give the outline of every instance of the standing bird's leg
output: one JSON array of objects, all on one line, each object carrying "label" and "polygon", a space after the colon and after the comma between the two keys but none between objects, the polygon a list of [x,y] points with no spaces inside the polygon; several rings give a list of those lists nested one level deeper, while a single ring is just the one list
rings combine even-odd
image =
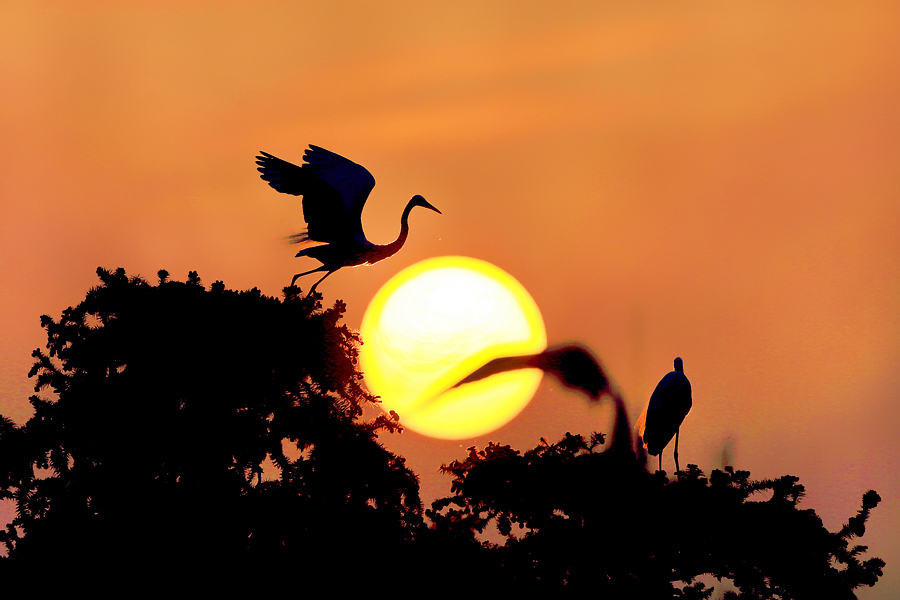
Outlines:
[{"label": "standing bird's leg", "polygon": [[661,471],[662,471],[662,457],[663,453],[662,450],[659,454],[659,465],[658,470]]},{"label": "standing bird's leg", "polygon": [[675,448],[674,451],[674,457],[676,468],[676,476],[680,470],[678,459],[678,445],[680,430],[680,428],[676,430]]}]

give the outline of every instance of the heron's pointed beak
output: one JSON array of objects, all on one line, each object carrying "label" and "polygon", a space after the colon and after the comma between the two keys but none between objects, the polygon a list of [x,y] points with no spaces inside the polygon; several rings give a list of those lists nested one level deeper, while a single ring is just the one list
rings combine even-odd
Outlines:
[{"label": "heron's pointed beak", "polygon": [[422,196],[417,194],[410,201],[409,206],[421,206],[427,208],[436,212],[442,214],[440,210],[439,210],[427,201]]}]

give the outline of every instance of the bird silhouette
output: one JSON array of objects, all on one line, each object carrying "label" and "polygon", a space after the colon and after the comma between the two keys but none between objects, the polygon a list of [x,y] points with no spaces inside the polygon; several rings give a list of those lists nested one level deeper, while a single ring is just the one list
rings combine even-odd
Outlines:
[{"label": "bird silhouette", "polygon": [[604,394],[613,401],[615,408],[615,420],[613,426],[613,440],[607,451],[612,454],[627,456],[634,460],[633,445],[627,412],[619,393],[612,390],[608,378],[597,360],[589,350],[577,344],[568,343],[555,346],[537,354],[503,357],[491,360],[455,384],[450,389],[488,377],[499,373],[528,368],[537,368],[554,377],[565,387],[585,393],[592,402],[598,402]]},{"label": "bird silhouette", "polygon": [[293,243],[319,242],[299,251],[296,256],[310,256],[323,264],[319,267],[293,276],[291,286],[302,276],[316,272],[326,272],[309,290],[310,296],[322,281],[340,268],[374,264],[395,254],[404,244],[409,233],[408,218],[413,207],[421,206],[441,213],[420,195],[415,195],[407,204],[402,214],[400,233],[396,241],[383,245],[373,244],[364,235],[361,220],[361,214],[367,199],[375,184],[375,179],[367,169],[335,153],[311,144],[304,154],[304,165],[298,166],[264,152],[255,158],[262,179],[278,192],[303,196],[302,204],[307,230],[291,236]]},{"label": "bird silhouette", "polygon": [[493,359],[455,384],[453,388],[503,372],[528,368],[537,368],[552,375],[565,386],[586,393],[593,399],[597,399],[604,392],[609,390],[608,381],[602,369],[589,351],[579,345],[568,344],[549,348],[538,354],[504,357]]},{"label": "bird silhouette", "polygon": [[638,434],[644,447],[651,456],[659,455],[659,470],[662,470],[662,452],[674,436],[675,440],[674,458],[677,472],[681,471],[678,461],[678,446],[680,426],[692,407],[691,385],[684,373],[682,358],[678,357],[674,359],[674,370],[666,374],[657,385],[643,413],[637,421]]}]

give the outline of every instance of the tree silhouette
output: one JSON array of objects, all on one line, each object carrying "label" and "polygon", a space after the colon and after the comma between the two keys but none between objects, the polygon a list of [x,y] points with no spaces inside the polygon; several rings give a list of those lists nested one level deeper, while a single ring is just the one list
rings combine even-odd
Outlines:
[{"label": "tree silhouette", "polygon": [[509,590],[555,592],[581,592],[616,598],[709,598],[714,591],[697,578],[704,574],[733,581],[740,591],[730,593],[729,598],[854,599],[853,589],[875,584],[885,563],[876,557],[861,561],[866,546],[848,546],[853,537],[863,536],[869,512],[881,500],[873,490],[865,493],[861,510],[839,532],[829,533],[813,510],[797,508],[805,490],[796,477],[786,476],[774,480],[752,481],[747,471],[714,470],[708,478],[693,464],[676,481],[669,481],[662,470],[650,475],[633,454],[602,449],[604,436],[594,433],[590,438],[569,434],[555,444],[542,443],[523,454],[508,446],[491,443],[482,450],[470,447],[466,459],[445,464],[441,470],[453,476],[451,496],[435,501],[427,512],[436,532],[475,543],[475,533],[484,533],[492,522],[506,541],[502,545],[482,541],[498,586]]},{"label": "tree silhouette", "polygon": [[[706,475],[692,464],[672,482],[664,472],[648,473],[620,399],[587,369],[538,364],[617,407],[612,434],[574,435],[523,452],[494,442],[440,468],[452,478],[450,496],[435,501],[423,516],[416,475],[376,441],[378,432],[400,430],[396,414],[363,420],[363,408],[378,401],[363,388],[357,363],[358,335],[340,322],[345,307],[341,301],[323,310],[319,294],[301,298],[298,288],[285,288],[281,301],[256,290],[230,291],[220,281],[205,289],[195,271],[180,283],[161,270],[157,284],[98,268],[101,284],[57,319],[40,318],[48,336],[47,351],[36,350],[31,375],[45,396],[31,396],[35,415],[21,426],[0,415],[0,498],[14,502],[17,513],[0,538],[9,556],[0,559],[3,583],[57,580],[70,588],[76,575],[92,583],[123,577],[131,584],[173,586],[173,577],[225,591],[256,589],[274,580],[306,590],[373,591],[380,588],[435,589],[469,595],[518,592],[531,596],[587,593],[606,598],[711,598],[711,577],[734,584],[724,598],[848,600],[859,586],[876,584],[885,564],[853,540],[864,535],[869,513],[881,500],[873,490],[863,494],[862,507],[838,532],[828,531],[813,510],[798,507],[805,490],[794,476],[752,481],[748,472],[729,468]],[[489,369],[525,368],[536,357],[520,357]]]},{"label": "tree silhouette", "polygon": [[139,572],[203,562],[223,568],[238,564],[292,565],[292,572],[319,580],[345,568],[349,556],[389,548],[403,553],[422,517],[417,478],[399,458],[376,443],[376,431],[399,429],[396,420],[383,416],[368,422],[361,419],[363,407],[377,400],[363,389],[357,365],[358,335],[339,322],[345,307],[340,301],[322,311],[319,297],[302,298],[290,287],[282,301],[262,295],[257,289],[236,293],[217,281],[207,291],[194,271],[185,283],[173,281],[161,270],[156,286],[118,271],[97,270],[101,282],[78,306],[64,310],[60,319],[40,318],[48,337],[47,351],[36,350],[31,376],[50,397],[31,397],[35,415],[21,428],[5,418],[0,424],[0,495],[16,501],[16,517],[0,537],[9,554],[0,564],[9,575],[59,567]]}]

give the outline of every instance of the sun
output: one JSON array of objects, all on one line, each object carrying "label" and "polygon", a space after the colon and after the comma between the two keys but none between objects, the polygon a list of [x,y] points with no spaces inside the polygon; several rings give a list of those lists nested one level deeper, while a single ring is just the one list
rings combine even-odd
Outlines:
[{"label": "sun", "polygon": [[510,421],[528,404],[541,380],[541,371],[533,369],[504,373],[447,391],[451,386],[493,358],[541,352],[547,346],[544,323],[537,305],[522,285],[506,272],[485,261],[459,256],[446,256],[422,261],[400,272],[383,286],[370,303],[362,322],[360,360],[366,383],[371,392],[381,397],[383,410],[396,410],[404,427],[432,437],[447,439],[471,438],[494,430]]}]

